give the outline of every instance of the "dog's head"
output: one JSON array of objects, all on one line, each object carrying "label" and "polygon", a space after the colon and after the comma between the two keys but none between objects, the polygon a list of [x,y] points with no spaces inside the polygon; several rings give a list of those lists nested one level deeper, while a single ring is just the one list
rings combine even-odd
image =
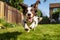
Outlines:
[{"label": "dog's head", "polygon": [[29,6],[25,4],[20,4],[20,5],[23,9],[23,13],[27,18],[29,22],[32,22],[32,18],[35,16],[37,11],[38,5],[40,2],[41,1],[37,0],[36,3],[35,3],[30,6]]}]

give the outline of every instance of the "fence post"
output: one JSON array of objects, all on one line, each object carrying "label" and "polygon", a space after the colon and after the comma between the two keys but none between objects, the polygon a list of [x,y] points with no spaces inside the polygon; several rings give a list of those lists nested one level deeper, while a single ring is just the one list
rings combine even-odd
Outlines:
[{"label": "fence post", "polygon": [[1,2],[0,0],[0,18],[3,19],[4,19],[4,2]]}]

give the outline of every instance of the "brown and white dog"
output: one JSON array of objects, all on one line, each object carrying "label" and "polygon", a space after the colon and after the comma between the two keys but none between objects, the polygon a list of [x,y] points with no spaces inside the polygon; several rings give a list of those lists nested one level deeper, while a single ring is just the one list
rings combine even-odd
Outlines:
[{"label": "brown and white dog", "polygon": [[41,2],[38,0],[35,2],[37,3],[35,3],[30,6],[25,5],[27,4],[21,4],[19,5],[23,8],[23,12],[22,21],[23,25],[26,31],[29,32],[31,28],[32,29],[36,29],[35,28],[38,24],[38,16],[36,14],[38,13],[36,13],[38,8],[38,4]]}]

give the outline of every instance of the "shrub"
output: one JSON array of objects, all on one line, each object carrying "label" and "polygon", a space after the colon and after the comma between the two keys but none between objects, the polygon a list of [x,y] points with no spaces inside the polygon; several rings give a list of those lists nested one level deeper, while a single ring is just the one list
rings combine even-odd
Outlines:
[{"label": "shrub", "polygon": [[13,24],[9,23],[2,19],[0,19],[0,24],[2,24],[2,26],[7,27],[16,27],[17,25],[18,24]]}]

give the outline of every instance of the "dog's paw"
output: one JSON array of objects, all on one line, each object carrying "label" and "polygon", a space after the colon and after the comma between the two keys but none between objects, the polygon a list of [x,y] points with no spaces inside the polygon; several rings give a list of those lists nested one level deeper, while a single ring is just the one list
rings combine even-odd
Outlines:
[{"label": "dog's paw", "polygon": [[25,31],[26,31],[30,30],[26,28]]},{"label": "dog's paw", "polygon": [[30,29],[27,29],[26,27],[25,31],[30,32]]}]

